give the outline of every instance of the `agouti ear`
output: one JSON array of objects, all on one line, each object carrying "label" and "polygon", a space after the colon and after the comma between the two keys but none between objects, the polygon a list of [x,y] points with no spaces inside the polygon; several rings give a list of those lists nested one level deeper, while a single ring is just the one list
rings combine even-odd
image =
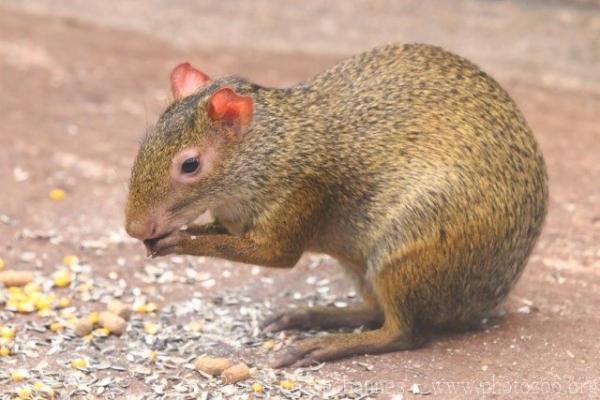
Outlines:
[{"label": "agouti ear", "polygon": [[252,121],[253,107],[253,99],[249,96],[241,96],[237,94],[231,89],[226,87],[218,90],[209,98],[207,111],[210,120],[219,125],[226,128],[231,128],[236,135],[240,136],[246,133]]},{"label": "agouti ear", "polygon": [[199,88],[205,85],[210,79],[207,75],[191,66],[187,61],[178,65],[173,69],[170,76],[172,93],[175,99],[179,99],[191,95]]}]

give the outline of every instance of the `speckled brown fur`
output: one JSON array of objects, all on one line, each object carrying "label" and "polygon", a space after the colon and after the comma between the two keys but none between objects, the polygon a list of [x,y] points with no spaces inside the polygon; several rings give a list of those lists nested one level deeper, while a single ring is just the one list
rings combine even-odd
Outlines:
[{"label": "speckled brown fur", "polygon": [[[547,177],[542,155],[525,120],[506,92],[490,77],[468,61],[432,45],[387,45],[350,58],[311,80],[289,89],[264,88],[237,78],[219,78],[193,95],[172,104],[145,139],[133,169],[127,213],[130,220],[163,202],[172,210],[211,209],[224,229],[217,233],[207,232],[195,237],[179,232],[171,240],[169,252],[217,257],[267,266],[292,267],[305,250],[331,254],[345,266],[366,300],[364,307],[347,311],[309,310],[276,316],[266,324],[269,331],[298,327],[373,324],[381,327],[369,332],[328,336],[298,343],[275,358],[275,366],[332,359],[358,353],[374,353],[415,347],[423,342],[417,333],[433,327],[470,327],[503,301],[520,275],[543,226],[548,200]],[[206,120],[206,101],[214,91],[225,85],[254,99],[253,125],[243,139],[220,146],[222,159],[215,173],[198,187],[173,196],[166,172],[174,154],[185,145],[210,141],[222,134]]]}]

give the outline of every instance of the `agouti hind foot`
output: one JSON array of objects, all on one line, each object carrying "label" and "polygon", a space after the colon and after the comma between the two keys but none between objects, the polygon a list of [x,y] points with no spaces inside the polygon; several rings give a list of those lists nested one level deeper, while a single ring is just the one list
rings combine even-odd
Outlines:
[{"label": "agouti hind foot", "polygon": [[264,332],[278,332],[283,330],[294,329],[305,330],[318,328],[325,329],[348,328],[357,328],[363,326],[372,328],[380,326],[383,321],[383,315],[379,310],[375,310],[365,305],[358,305],[342,309],[330,307],[303,308],[296,310],[292,310],[277,314],[265,320],[261,327]]},{"label": "agouti hind foot", "polygon": [[308,366],[322,362],[334,360],[354,355],[369,354],[377,354],[396,351],[414,349],[422,346],[425,342],[425,338],[411,334],[402,333],[392,329],[384,327],[376,330],[357,333],[335,334],[323,337],[302,340],[285,348],[274,355],[270,362],[272,368],[279,368],[297,364],[301,366]]}]

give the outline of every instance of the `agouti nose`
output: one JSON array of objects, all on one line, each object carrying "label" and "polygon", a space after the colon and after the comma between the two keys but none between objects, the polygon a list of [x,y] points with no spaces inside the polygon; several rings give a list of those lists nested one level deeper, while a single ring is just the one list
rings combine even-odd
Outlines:
[{"label": "agouti nose", "polygon": [[132,237],[140,240],[144,240],[151,239],[155,237],[157,233],[157,223],[151,220],[143,221],[135,220],[131,220],[127,222],[126,229],[127,233]]}]

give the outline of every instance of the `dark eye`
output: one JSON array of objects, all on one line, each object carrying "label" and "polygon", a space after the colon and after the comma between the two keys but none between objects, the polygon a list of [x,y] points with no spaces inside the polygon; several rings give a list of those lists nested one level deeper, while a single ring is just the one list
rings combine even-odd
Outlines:
[{"label": "dark eye", "polygon": [[181,167],[181,171],[184,173],[191,173],[195,172],[198,168],[199,166],[199,162],[197,158],[188,158],[182,163]]}]

